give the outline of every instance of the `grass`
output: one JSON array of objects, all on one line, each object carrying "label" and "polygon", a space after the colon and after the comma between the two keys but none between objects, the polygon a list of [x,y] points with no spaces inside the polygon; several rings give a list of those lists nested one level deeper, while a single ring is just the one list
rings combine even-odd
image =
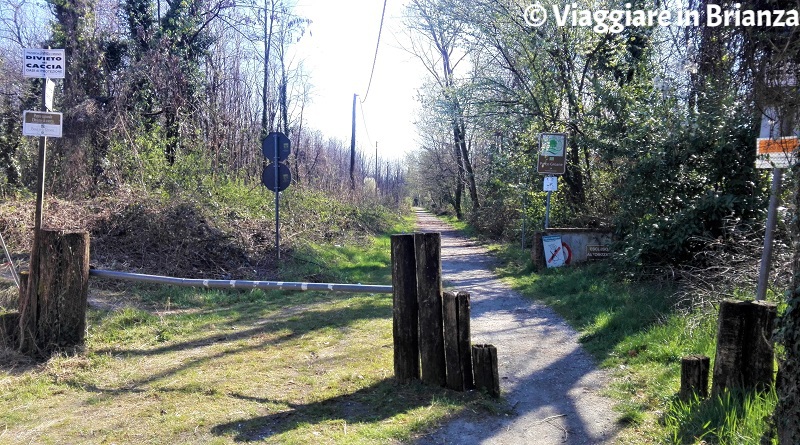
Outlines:
[{"label": "grass", "polygon": [[[222,444],[252,441],[287,444],[324,443],[347,444],[397,443],[407,441],[461,411],[492,409],[480,395],[458,393],[419,384],[399,385],[393,380],[392,357],[391,295],[383,294],[296,293],[255,291],[233,292],[143,286],[91,292],[111,294],[118,310],[89,310],[87,345],[84,354],[56,356],[45,363],[33,364],[12,356],[0,366],[0,443],[189,443]],[[389,275],[389,236],[359,246],[311,245],[284,266],[288,275],[319,274],[319,278],[387,284]],[[407,221],[395,230],[410,229]]]},{"label": "grass", "polygon": [[613,378],[607,394],[616,400],[621,421],[625,426],[617,442],[627,444],[742,444],[759,443],[769,429],[767,419],[775,405],[775,394],[723,394],[719,398],[685,403],[677,399],[680,383],[680,359],[685,355],[700,354],[712,357],[712,368],[716,345],[716,312],[712,309],[689,313],[676,310],[675,289],[669,284],[632,282],[621,279],[603,262],[576,267],[545,270],[534,274],[528,253],[514,246],[496,245],[490,248],[503,261],[497,271],[518,291],[551,307],[579,332],[582,345]]}]

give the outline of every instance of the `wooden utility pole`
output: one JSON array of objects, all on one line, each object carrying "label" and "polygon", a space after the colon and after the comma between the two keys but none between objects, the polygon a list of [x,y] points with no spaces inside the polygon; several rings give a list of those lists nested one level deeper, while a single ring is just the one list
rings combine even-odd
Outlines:
[{"label": "wooden utility pole", "polygon": [[356,102],[357,94],[353,94],[352,117],[351,147],[350,166],[350,170],[351,190],[355,190],[355,161],[356,119]]}]

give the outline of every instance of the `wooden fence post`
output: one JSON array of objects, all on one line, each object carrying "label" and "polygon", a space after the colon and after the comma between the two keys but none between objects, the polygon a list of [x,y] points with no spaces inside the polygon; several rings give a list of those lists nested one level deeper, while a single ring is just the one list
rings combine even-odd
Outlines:
[{"label": "wooden fence post", "polygon": [[454,293],[450,292],[443,292],[443,299],[444,334],[445,346],[446,374],[447,388],[460,391],[474,388],[470,339],[470,316],[469,293],[463,292]]},{"label": "wooden fence post", "polygon": [[776,304],[759,301],[741,301],[725,300],[720,305],[717,335],[717,345],[712,384],[712,395],[716,396],[727,388],[736,388],[746,390],[765,390],[774,383],[774,358],[772,333],[776,315]]},{"label": "wooden fence post", "polygon": [[531,254],[532,263],[534,267],[534,270],[538,271],[543,270],[546,266],[546,260],[544,257],[544,252],[542,240],[543,232],[539,231],[535,231],[533,235]]},{"label": "wooden fence post", "polygon": [[473,367],[475,386],[478,390],[485,389],[492,397],[499,397],[500,393],[497,354],[496,348],[492,345],[485,344],[485,345],[472,345]]},{"label": "wooden fence post", "polygon": [[470,294],[466,292],[458,292],[456,296],[457,304],[458,330],[458,345],[461,371],[464,379],[464,390],[470,390],[475,388],[473,372],[470,319],[471,317]]},{"label": "wooden fence post", "polygon": [[391,235],[392,280],[393,290],[393,323],[394,365],[395,377],[399,382],[404,383],[420,378],[419,347],[418,338],[418,309],[414,234]]},{"label": "wooden fence post", "polygon": [[439,233],[418,233],[414,235],[417,273],[417,294],[419,309],[419,339],[421,366],[421,378],[424,383],[442,386],[446,386],[446,373],[443,326],[441,280],[441,238]]},{"label": "wooden fence post", "polygon": [[38,252],[38,268],[30,271],[28,289],[23,299],[19,301],[20,323],[20,350],[31,356],[37,355],[46,356],[57,350],[79,348],[83,346],[85,338],[89,269],[89,232],[66,232],[54,230],[42,230],[39,237]]},{"label": "wooden fence post", "polygon": [[681,382],[679,398],[684,401],[690,400],[695,394],[703,400],[708,396],[708,386],[710,363],[710,358],[702,355],[692,355],[681,358]]}]

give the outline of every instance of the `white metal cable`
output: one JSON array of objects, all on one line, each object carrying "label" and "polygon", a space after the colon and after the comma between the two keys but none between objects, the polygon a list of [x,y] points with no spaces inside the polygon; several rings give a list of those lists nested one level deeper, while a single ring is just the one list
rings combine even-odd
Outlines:
[{"label": "white metal cable", "polygon": [[133,273],[95,269],[90,269],[89,275],[101,278],[115,279],[156,284],[164,284],[187,287],[198,287],[222,289],[251,289],[274,290],[317,291],[333,291],[355,293],[392,293],[393,286],[389,285],[371,285],[328,283],[314,283],[267,281],[227,280],[201,279],[192,279]]}]

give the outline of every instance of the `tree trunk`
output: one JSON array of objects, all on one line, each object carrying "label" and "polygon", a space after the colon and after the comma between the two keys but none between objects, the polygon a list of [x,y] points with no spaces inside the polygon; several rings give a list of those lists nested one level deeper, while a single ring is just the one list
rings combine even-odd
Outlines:
[{"label": "tree trunk", "polygon": [[64,349],[68,350],[83,347],[86,325],[86,316],[89,270],[89,234],[85,232],[66,232],[50,230],[41,230],[39,238],[38,259],[38,267],[30,272],[25,298],[19,302],[20,320],[19,342],[21,351],[32,356],[48,356],[54,351]]},{"label": "tree trunk", "polygon": [[[800,444],[800,270],[800,182],[796,182],[794,193],[794,216],[791,223],[793,253],[793,278],[789,294],[787,309],[779,322],[779,334],[785,349],[785,355],[779,366],[777,389],[779,399],[775,414],[775,419],[780,444]],[[793,173],[795,178],[800,177],[800,164],[794,164]]]}]

